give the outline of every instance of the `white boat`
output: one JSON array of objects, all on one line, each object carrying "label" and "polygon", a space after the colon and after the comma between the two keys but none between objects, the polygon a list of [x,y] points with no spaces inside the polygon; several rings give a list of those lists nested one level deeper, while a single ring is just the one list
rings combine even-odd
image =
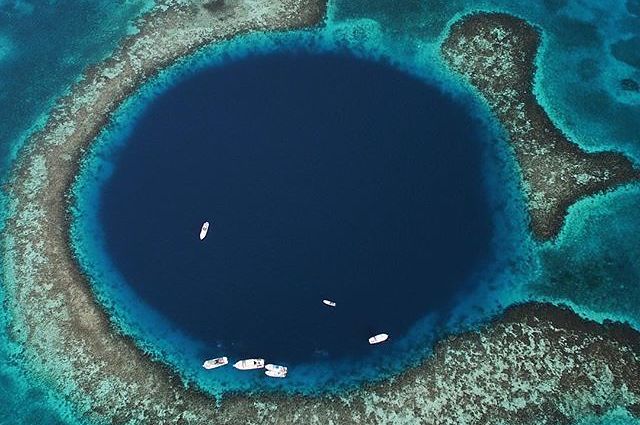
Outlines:
[{"label": "white boat", "polygon": [[264,359],[247,359],[236,362],[233,366],[235,368],[241,370],[250,370],[264,368],[265,364]]},{"label": "white boat", "polygon": [[380,333],[382,334],[378,334],[369,338],[369,344],[374,345],[372,344],[377,344],[385,341],[388,339],[389,335],[385,333]]},{"label": "white boat", "polygon": [[326,299],[324,299],[322,300],[323,304],[324,304],[331,307],[335,307],[336,305],[337,304],[333,301]]},{"label": "white boat", "polygon": [[288,371],[287,367],[279,365],[271,364],[266,364],[265,367],[266,370],[271,371],[278,371],[283,372],[286,374]]},{"label": "white boat", "polygon": [[209,222],[207,221],[203,223],[199,236],[200,240],[202,240],[206,237],[209,227]]},{"label": "white boat", "polygon": [[270,377],[279,378],[285,378],[288,372],[288,368],[284,366],[272,364],[269,364],[265,365],[265,374]]},{"label": "white boat", "polygon": [[286,377],[287,373],[286,371],[276,370],[266,370],[265,373],[267,376],[275,378],[282,378]]},{"label": "white boat", "polygon": [[228,364],[228,358],[226,357],[218,357],[220,358],[216,358],[208,360],[207,360],[203,363],[203,367],[206,369],[212,369],[220,367]]}]

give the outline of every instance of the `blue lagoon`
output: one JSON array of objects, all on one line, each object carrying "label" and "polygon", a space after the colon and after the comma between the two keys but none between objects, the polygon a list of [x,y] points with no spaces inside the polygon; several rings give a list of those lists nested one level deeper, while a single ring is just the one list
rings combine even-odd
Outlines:
[{"label": "blue lagoon", "polygon": [[[173,84],[150,101],[121,141],[110,177],[102,181],[93,207],[103,241],[97,255],[107,258],[126,284],[131,304],[140,302],[154,310],[164,323],[193,343],[192,356],[262,357],[291,366],[320,364],[318,373],[331,375],[332,363],[351,364],[361,373],[399,356],[411,364],[404,349],[393,349],[418,322],[429,316],[433,334],[458,298],[490,256],[493,227],[491,207],[483,173],[483,131],[470,107],[438,89],[385,63],[363,60],[347,53],[311,53],[279,51],[206,68]],[[387,343],[371,348],[367,338],[382,331],[392,336]],[[212,222],[206,240],[198,239],[201,224]],[[337,302],[336,309],[321,304],[326,297]],[[199,358],[192,358],[193,367],[200,367]]]}]

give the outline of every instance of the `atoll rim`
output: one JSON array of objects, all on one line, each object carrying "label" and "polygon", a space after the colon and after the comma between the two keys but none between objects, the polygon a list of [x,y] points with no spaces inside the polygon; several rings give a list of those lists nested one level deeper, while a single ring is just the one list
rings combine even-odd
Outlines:
[{"label": "atoll rim", "polygon": [[[186,423],[343,423],[578,423],[640,423],[640,296],[637,234],[640,229],[638,203],[640,72],[636,58],[640,12],[637,1],[562,0],[531,3],[499,0],[437,2],[336,0],[216,1],[134,0],[116,9],[108,2],[0,2],[0,96],[2,187],[0,363],[0,423]],[[244,98],[237,83],[278,101],[269,88],[293,97],[292,85],[318,81],[307,101],[320,121],[332,97],[345,112],[309,134],[308,108],[289,108],[307,145],[286,144],[274,132],[260,145],[254,129],[284,126],[272,117],[261,122],[254,97],[245,108],[217,110],[205,99],[196,107],[236,124],[247,123],[237,140],[252,149],[234,150],[231,124],[223,141],[193,145],[195,152],[168,144],[163,161],[136,139],[175,137],[176,121],[189,119],[161,100],[181,101],[175,89],[208,74],[233,72],[219,88],[238,101]],[[417,283],[430,275],[415,265],[426,264],[442,280],[463,237],[478,238],[457,280],[448,282],[434,309]],[[422,181],[429,168],[465,177],[455,183],[434,177],[437,188],[456,188],[458,206],[428,211],[409,182]],[[229,318],[240,325],[216,341],[213,330],[190,327],[188,309],[200,323],[210,317],[192,306],[199,301],[162,288],[182,277],[211,309],[212,329]],[[264,357],[234,339],[249,311],[272,330],[245,335],[253,341],[277,339],[281,329],[287,340]],[[243,176],[253,176],[242,199],[255,206],[255,252],[232,248],[251,246],[237,223],[253,220],[223,188],[237,192]],[[316,315],[354,334],[338,334],[342,354],[328,342],[309,348],[332,332],[311,331],[299,337],[301,352],[293,356],[294,328],[313,330]],[[209,273],[228,290],[245,275],[246,310],[232,311],[238,298],[205,285]],[[185,201],[171,185],[198,189],[187,200],[195,214],[161,226]],[[412,135],[431,123],[444,143],[422,147]],[[167,202],[144,211],[143,194],[155,187],[166,187]],[[425,244],[424,229],[458,235],[452,246]],[[417,108],[429,109],[425,96],[443,106],[434,122],[418,121]],[[228,208],[205,203],[198,211],[196,192],[210,189]],[[374,296],[386,290],[394,311],[366,315],[383,304]],[[270,369],[239,370],[234,363],[261,358]],[[404,218],[414,233],[388,226],[390,236],[372,231]],[[381,185],[366,164],[375,164],[379,176],[401,175],[396,184]],[[147,293],[154,281],[179,312]],[[126,245],[128,231],[130,244],[163,253],[143,259]],[[347,310],[367,283],[374,289],[357,309]],[[352,144],[325,144],[334,154],[312,147],[367,133]],[[333,264],[333,275],[313,262],[303,265],[304,255]],[[438,253],[432,258],[397,249],[404,245]],[[184,133],[199,143],[199,124],[196,118]],[[338,57],[355,67],[359,78],[330,61]],[[317,243],[296,241],[294,222]],[[348,130],[360,113],[376,120]],[[272,311],[299,308],[288,318],[266,314]],[[402,97],[403,106],[386,110],[393,94]],[[350,273],[358,285],[350,288],[337,277]],[[268,60],[273,61],[269,87],[264,87]],[[374,335],[389,335],[380,345],[367,343]],[[351,224],[336,232],[329,218]],[[303,191],[306,186],[321,194],[325,203]],[[144,164],[137,176],[125,162]],[[349,245],[356,234],[372,243]],[[274,115],[283,104],[263,103]],[[210,222],[205,239],[198,236],[204,222]],[[127,268],[114,243],[134,265]],[[377,103],[347,105],[379,96]],[[158,269],[155,275],[142,267],[144,261]],[[200,83],[200,96],[215,97]],[[193,183],[203,176],[205,170],[206,189]],[[190,171],[181,153],[195,160]],[[268,237],[278,240],[268,246],[259,242]],[[235,184],[214,185],[227,177]],[[251,79],[249,69],[265,74]],[[427,214],[434,222],[417,224]],[[352,262],[363,275],[349,271]]]}]

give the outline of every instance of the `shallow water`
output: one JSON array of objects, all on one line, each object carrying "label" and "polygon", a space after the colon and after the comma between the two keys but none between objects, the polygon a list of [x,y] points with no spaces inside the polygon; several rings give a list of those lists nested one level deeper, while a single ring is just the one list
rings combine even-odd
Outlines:
[{"label": "shallow water", "polygon": [[[153,3],[148,0],[133,0],[118,3],[118,7],[113,7],[113,1],[87,1],[65,0],[50,1],[0,0],[0,178],[4,181],[11,161],[29,133],[43,124],[47,113],[56,101],[81,74],[87,65],[98,61],[110,53],[122,37],[132,31],[134,20]],[[20,358],[22,347],[9,341],[6,331],[5,311],[0,317],[0,424],[76,424],[76,419],[71,415],[69,407],[56,398],[43,383],[35,382],[27,375]],[[3,288],[0,284],[0,300],[4,297]],[[2,197],[0,205],[3,209],[6,205]]]},{"label": "shallow water", "polygon": [[[401,8],[393,1],[368,2],[352,0],[337,0],[331,3],[328,28],[319,34],[322,44],[347,46],[363,56],[384,57],[402,67],[457,84],[439,64],[437,49],[439,38],[447,23],[458,14],[473,10],[502,10],[522,16],[540,27],[545,35],[545,49],[540,58],[536,90],[541,101],[561,128],[582,145],[590,149],[613,148],[623,150],[636,160],[640,157],[639,94],[621,89],[620,81],[625,78],[640,79],[640,70],[614,57],[611,46],[639,34],[640,22],[633,0],[613,2],[567,0],[538,2],[482,1],[406,1]],[[500,264],[484,289],[485,298],[481,305],[462,309],[456,321],[472,311],[485,309],[484,315],[499,310],[500,306],[527,299],[545,299],[570,303],[581,315],[598,320],[611,318],[640,323],[638,273],[636,233],[640,230],[640,216],[637,212],[637,187],[584,201],[573,208],[558,244],[530,245],[519,217],[521,199],[511,194],[499,204],[505,213],[496,231],[510,235],[497,244],[505,250],[521,249],[514,269]],[[97,60],[112,48],[117,40],[126,30],[141,3],[127,2],[133,9],[108,7],[113,2],[50,2],[0,1],[0,86],[2,161],[7,163],[33,123],[86,65]],[[1,377],[0,382],[0,423],[75,423],[69,408],[47,390],[47,384],[30,380],[20,361],[21,347],[10,343],[4,333],[0,342]],[[638,423],[624,413],[614,412],[601,420],[586,417],[584,423]],[[414,351],[424,326],[417,326],[397,349],[402,352]],[[503,177],[509,177],[511,185],[517,175],[504,172],[491,184],[504,185]],[[236,43],[224,52],[228,55],[247,48],[246,43]],[[498,154],[497,162],[510,168],[509,158]],[[66,16],[65,25],[58,25],[60,13]],[[310,381],[319,378],[312,374],[304,378]],[[419,349],[415,358],[425,354]],[[248,39],[247,44],[262,41]],[[47,43],[41,42],[46,33]]]}]

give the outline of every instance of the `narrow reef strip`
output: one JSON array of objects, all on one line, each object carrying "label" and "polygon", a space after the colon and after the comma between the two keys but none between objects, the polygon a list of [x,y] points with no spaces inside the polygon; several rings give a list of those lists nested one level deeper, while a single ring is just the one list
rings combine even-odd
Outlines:
[{"label": "narrow reef strip", "polygon": [[172,371],[147,356],[130,340],[112,328],[109,319],[96,301],[69,248],[68,193],[82,155],[117,106],[149,76],[200,46],[252,30],[283,29],[314,25],[322,20],[325,5],[309,0],[275,0],[263,2],[216,1],[203,3],[168,2],[160,4],[140,25],[140,32],[126,40],[111,58],[91,69],[61,102],[44,129],[30,140],[18,159],[8,191],[10,211],[1,240],[2,274],[11,321],[10,335],[24,347],[20,360],[40,379],[76,407],[77,415],[87,422],[117,424],[408,424],[567,423],[590,413],[601,413],[618,406],[640,416],[640,334],[623,324],[586,322],[570,310],[545,304],[527,304],[514,307],[481,330],[447,338],[436,346],[434,353],[420,365],[388,381],[373,384],[341,396],[287,396],[275,394],[230,394],[220,401],[184,384]]},{"label": "narrow reef strip", "polygon": [[506,130],[521,170],[531,221],[532,232],[540,240],[553,239],[560,231],[569,207],[579,199],[639,179],[640,173],[626,157],[618,153],[610,152],[588,153],[572,142],[555,126],[537,100],[533,92],[533,81],[536,70],[535,59],[540,45],[541,37],[538,31],[524,20],[503,13],[477,13],[465,17],[453,24],[448,35],[441,48],[442,55],[451,68],[462,75],[480,92]]}]

